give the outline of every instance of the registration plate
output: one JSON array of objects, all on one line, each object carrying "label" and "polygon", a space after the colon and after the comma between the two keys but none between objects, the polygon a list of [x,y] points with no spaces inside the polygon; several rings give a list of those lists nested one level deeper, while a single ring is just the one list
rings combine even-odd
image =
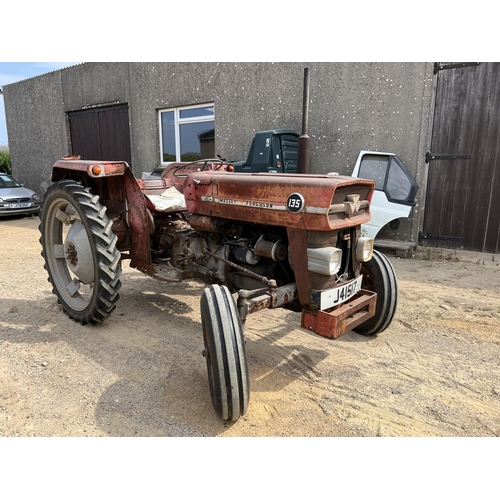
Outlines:
[{"label": "registration plate", "polygon": [[355,294],[361,290],[362,280],[363,276],[361,274],[357,279],[346,284],[333,289],[327,290],[321,293],[320,302],[320,309],[323,310],[329,309],[346,301],[353,297]]},{"label": "registration plate", "polygon": [[14,204],[9,204],[9,208],[11,209],[22,208],[29,208],[31,205],[31,203],[12,203]]}]

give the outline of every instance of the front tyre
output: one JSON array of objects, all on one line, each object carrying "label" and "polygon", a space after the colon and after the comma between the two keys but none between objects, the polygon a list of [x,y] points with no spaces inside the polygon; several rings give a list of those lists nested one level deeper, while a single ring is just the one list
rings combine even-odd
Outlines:
[{"label": "front tyre", "polygon": [[204,344],[205,346],[204,355],[206,359],[210,391],[213,407],[222,419],[235,421],[246,413],[249,399],[249,379],[243,330],[239,315],[234,300],[226,286],[213,285],[203,291],[200,304]]},{"label": "front tyre", "polygon": [[392,265],[387,257],[374,249],[373,256],[369,261],[362,264],[361,272],[363,276],[362,288],[378,293],[377,294],[375,315],[354,329],[355,332],[365,335],[374,335],[381,332],[387,328],[392,321],[397,307],[398,297],[398,289],[396,275]]},{"label": "front tyre", "polygon": [[121,266],[120,260],[121,255],[116,247],[117,237],[112,231],[112,222],[106,217],[106,207],[101,206],[98,196],[92,194],[80,184],[69,180],[64,180],[50,186],[44,196],[40,217],[40,241],[49,281],[65,313],[74,320],[83,324],[97,324],[107,318],[115,308],[119,297]]}]

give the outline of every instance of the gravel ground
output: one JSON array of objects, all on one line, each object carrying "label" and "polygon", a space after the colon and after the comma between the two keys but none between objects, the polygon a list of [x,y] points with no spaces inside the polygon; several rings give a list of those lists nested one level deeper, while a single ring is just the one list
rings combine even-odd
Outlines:
[{"label": "gravel ground", "polygon": [[385,332],[370,338],[350,332],[333,342],[301,329],[299,315],[284,310],[262,311],[248,318],[246,329],[251,391],[248,413],[234,424],[220,422],[211,405],[200,325],[199,302],[203,286],[195,282],[170,285],[148,278],[125,265],[121,297],[113,314],[98,327],[77,325],[63,313],[49,285],[40,252],[37,218],[9,218],[0,221],[0,436],[115,436],[119,437],[202,436],[252,436],[350,437],[357,436],[494,437],[500,435],[500,375],[497,367],[500,351],[500,256],[421,249],[412,260],[389,256],[398,276],[400,298],[395,320]]}]

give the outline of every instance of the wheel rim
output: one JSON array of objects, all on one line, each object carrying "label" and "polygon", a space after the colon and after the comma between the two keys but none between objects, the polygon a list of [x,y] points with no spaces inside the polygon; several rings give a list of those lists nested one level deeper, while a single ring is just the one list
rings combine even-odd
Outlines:
[{"label": "wheel rim", "polygon": [[48,244],[45,249],[47,256],[47,262],[51,269],[54,284],[61,294],[64,301],[73,309],[79,311],[85,310],[91,302],[94,290],[95,272],[95,261],[87,232],[79,214],[75,208],[69,201],[59,197],[47,208],[46,227]]}]

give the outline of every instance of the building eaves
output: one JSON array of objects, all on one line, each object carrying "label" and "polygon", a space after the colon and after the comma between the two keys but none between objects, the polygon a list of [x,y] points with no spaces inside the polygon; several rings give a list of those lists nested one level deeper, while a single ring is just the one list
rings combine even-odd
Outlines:
[{"label": "building eaves", "polygon": [[2,85],[1,89],[3,90],[5,88],[11,85],[14,85],[18,83],[32,80],[51,74],[56,73],[60,73],[70,69],[88,64],[89,63],[83,62],[85,63],[81,63],[54,70],[24,79]]}]

